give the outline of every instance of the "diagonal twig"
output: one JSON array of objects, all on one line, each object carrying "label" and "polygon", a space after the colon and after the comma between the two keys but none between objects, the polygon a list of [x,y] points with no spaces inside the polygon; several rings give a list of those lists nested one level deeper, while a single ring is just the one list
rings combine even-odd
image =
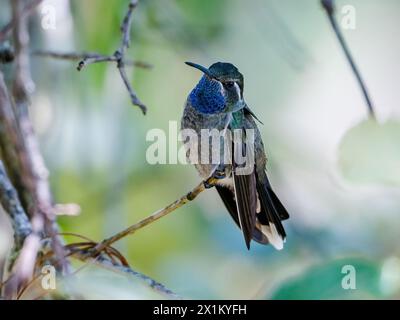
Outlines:
[{"label": "diagonal twig", "polygon": [[353,58],[349,48],[341,32],[336,19],[334,15],[335,13],[335,9],[334,0],[321,0],[321,3],[326,12],[332,27],[343,50],[353,72],[358,82],[364,96],[368,109],[369,114],[371,118],[375,118],[375,114],[373,104],[372,102],[366,86],[358,69]]},{"label": "diagonal twig", "polygon": [[[206,180],[201,182],[189,192],[167,206],[157,211],[135,224],[108,238],[97,244],[90,240],[86,242],[79,243],[79,245],[84,247],[77,251],[86,259],[96,257],[106,251],[106,248],[112,248],[111,245],[125,237],[132,234],[146,226],[158,220],[193,200],[202,192],[209,188],[214,186],[216,181],[215,177],[211,177]],[[77,247],[74,243],[71,247]],[[72,248],[67,246],[69,250]]]},{"label": "diagonal twig", "polygon": [[138,4],[138,0],[131,0],[129,4],[128,10],[124,19],[121,26],[121,31],[123,35],[122,39],[121,52],[122,56],[124,54],[124,50],[130,47],[130,34],[132,19],[132,15],[133,11],[137,5]]},{"label": "diagonal twig", "polygon": [[122,273],[130,277],[138,278],[139,280],[143,281],[154,290],[173,299],[180,299],[182,298],[164,285],[144,274],[132,269],[123,255],[116,249],[110,246],[105,248],[104,252],[100,253],[95,257],[88,255],[88,250],[94,249],[92,248],[97,244],[89,238],[75,233],[61,233],[60,235],[77,237],[85,241],[82,242],[73,243],[66,245],[67,256],[71,257],[90,264],[97,264],[97,265],[115,272]]},{"label": "diagonal twig", "polygon": [[179,295],[175,293],[164,285],[151,278],[148,276],[134,270],[130,267],[125,265],[120,264],[108,258],[101,254],[95,257],[88,257],[85,251],[75,251],[71,256],[81,261],[86,262],[88,261],[101,267],[105,268],[109,270],[123,274],[145,282],[148,286],[157,292],[171,299],[183,299]]},{"label": "diagonal twig", "polygon": [[122,60],[118,62],[118,69],[121,77],[125,86],[129,93],[132,104],[138,106],[141,110],[145,115],[147,111],[147,107],[141,102],[136,93],[132,87],[128,79],[124,65],[124,63]]},{"label": "diagonal twig", "polygon": [[216,179],[212,177],[202,182],[189,192],[177,200],[162,209],[155,212],[149,216],[135,224],[112,236],[104,240],[94,247],[94,248],[90,253],[91,256],[95,256],[101,252],[107,247],[109,247],[114,243],[125,237],[134,233],[138,230],[156,221],[172,212],[181,207],[187,203],[193,200],[202,192],[211,186],[215,185]]}]

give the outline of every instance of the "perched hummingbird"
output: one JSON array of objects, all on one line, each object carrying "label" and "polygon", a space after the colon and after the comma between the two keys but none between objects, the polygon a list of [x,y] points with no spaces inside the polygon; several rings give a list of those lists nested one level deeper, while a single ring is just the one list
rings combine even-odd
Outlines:
[{"label": "perched hummingbird", "polygon": [[[238,174],[235,157],[231,157],[231,163],[194,163],[196,168],[203,179],[207,179],[211,176],[218,179],[215,186],[226,207],[233,219],[242,231],[244,236],[247,248],[250,249],[251,239],[264,245],[269,243],[279,250],[283,248],[286,236],[284,228],[281,221],[289,218],[289,214],[272,189],[266,174],[266,157],[263,142],[255,120],[259,121],[244,101],[243,94],[244,78],[235,66],[229,63],[216,62],[208,68],[189,62],[185,63],[205,73],[189,95],[186,102],[181,123],[181,129],[192,129],[200,136],[202,129],[216,129],[222,132],[226,130],[242,130],[245,138],[247,129],[254,129],[254,143],[253,150],[254,156],[253,169],[247,174]],[[197,144],[196,151],[200,154],[212,154],[213,150],[201,150]],[[232,154],[235,154],[237,148],[236,143],[230,144]],[[247,144],[244,138],[238,143]],[[221,145],[221,149],[226,147]]]}]

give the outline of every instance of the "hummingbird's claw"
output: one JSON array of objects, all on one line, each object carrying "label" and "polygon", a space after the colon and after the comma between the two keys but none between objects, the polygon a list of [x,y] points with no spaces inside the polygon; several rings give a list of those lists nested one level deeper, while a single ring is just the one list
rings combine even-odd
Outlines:
[{"label": "hummingbird's claw", "polygon": [[[226,178],[227,174],[226,173],[226,167],[223,165],[219,165],[212,174],[211,177],[217,180],[220,180]],[[215,183],[211,184],[206,181],[204,181],[204,185],[206,189],[209,189],[215,186]]]},{"label": "hummingbird's claw", "polygon": [[204,181],[204,183],[203,183],[205,188],[208,189],[209,189],[215,186],[214,184],[211,184],[206,181]]},{"label": "hummingbird's claw", "polygon": [[222,169],[222,170],[218,168],[217,171],[216,169],[212,176],[216,179],[224,179],[226,176],[225,169]]},{"label": "hummingbird's claw", "polygon": [[220,164],[214,171],[212,175],[212,177],[218,180],[223,179],[227,177],[226,166],[222,164]]}]

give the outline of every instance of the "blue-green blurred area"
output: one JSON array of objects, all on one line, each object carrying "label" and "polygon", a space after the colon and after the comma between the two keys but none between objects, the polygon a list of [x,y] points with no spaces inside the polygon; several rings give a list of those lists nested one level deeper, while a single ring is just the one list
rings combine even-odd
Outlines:
[{"label": "blue-green blurred area", "polygon": [[[153,64],[153,69],[129,68],[129,76],[139,97],[149,108],[146,117],[132,105],[114,64],[97,64],[88,66],[80,72],[76,71],[77,63],[32,56],[32,71],[36,86],[31,111],[51,175],[51,183],[57,203],[78,203],[82,209],[80,216],[59,218],[63,231],[77,233],[98,241],[145,217],[182,196],[200,181],[194,168],[187,165],[150,165],[146,160],[146,151],[151,142],[146,141],[146,134],[152,127],[168,131],[170,121],[179,121],[187,95],[201,77],[200,73],[185,65],[183,61],[193,61],[205,65],[218,61],[233,62],[245,76],[245,100],[265,125],[260,126],[268,154],[268,172],[274,188],[292,217],[285,224],[288,236],[283,252],[253,243],[250,252],[246,249],[243,236],[232,220],[214,190],[205,191],[197,199],[117,244],[134,268],[161,282],[185,298],[246,299],[327,299],[400,298],[400,252],[398,242],[400,226],[400,156],[398,149],[399,125],[400,37],[399,0],[357,0],[337,1],[337,16],[340,22],[343,5],[354,6],[356,15],[356,29],[343,31],[375,101],[378,123],[367,123],[367,110],[360,91],[331,29],[325,13],[317,0],[217,0],[142,0],[133,14],[132,41],[128,58]],[[119,25],[124,15],[128,0],[46,0],[45,5],[55,8],[56,29],[43,29],[43,13],[39,10],[30,27],[33,49],[64,51],[90,51],[112,54],[120,43]],[[346,290],[341,287],[344,265],[353,265],[357,274],[357,288]],[[133,285],[107,298],[135,298],[140,289]],[[7,1],[1,0],[0,21],[8,20]],[[106,286],[92,290],[108,291]],[[68,236],[68,242],[80,240]]]}]

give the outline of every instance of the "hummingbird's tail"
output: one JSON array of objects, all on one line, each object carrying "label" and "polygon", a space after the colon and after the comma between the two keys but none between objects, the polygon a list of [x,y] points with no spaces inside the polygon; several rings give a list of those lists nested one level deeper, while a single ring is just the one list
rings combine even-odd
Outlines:
[{"label": "hummingbird's tail", "polygon": [[[241,225],[238,213],[237,206],[234,193],[230,188],[223,186],[216,185],[215,187],[224,203],[228,211],[235,222],[240,229]],[[247,240],[246,244],[249,249],[249,241],[253,240],[262,244],[268,244],[269,242],[266,236],[261,232],[261,228],[258,228],[257,225],[258,222],[256,220],[254,230],[250,230],[250,240]]]},{"label": "hummingbird's tail", "polygon": [[[289,218],[289,215],[284,207],[272,189],[266,174],[263,172],[256,175],[256,189],[255,191],[257,200],[257,204],[255,209],[256,213],[256,220],[252,230],[246,230],[246,235],[248,235],[249,239],[246,238],[246,243],[249,248],[250,239],[262,244],[270,244],[279,250],[283,248],[283,243],[285,242],[286,234],[281,221]],[[243,223],[240,222],[236,200],[243,201],[244,197],[237,200],[231,188],[223,186],[217,185],[216,188],[228,211],[238,226],[242,228]]]},{"label": "hummingbird's tail", "polygon": [[264,171],[257,174],[256,181],[257,179],[257,190],[259,202],[259,205],[257,209],[257,221],[256,228],[261,231],[266,238],[265,240],[279,250],[283,249],[283,245],[286,238],[286,234],[281,221],[289,218],[289,215],[287,211],[272,189],[267,176]]}]

